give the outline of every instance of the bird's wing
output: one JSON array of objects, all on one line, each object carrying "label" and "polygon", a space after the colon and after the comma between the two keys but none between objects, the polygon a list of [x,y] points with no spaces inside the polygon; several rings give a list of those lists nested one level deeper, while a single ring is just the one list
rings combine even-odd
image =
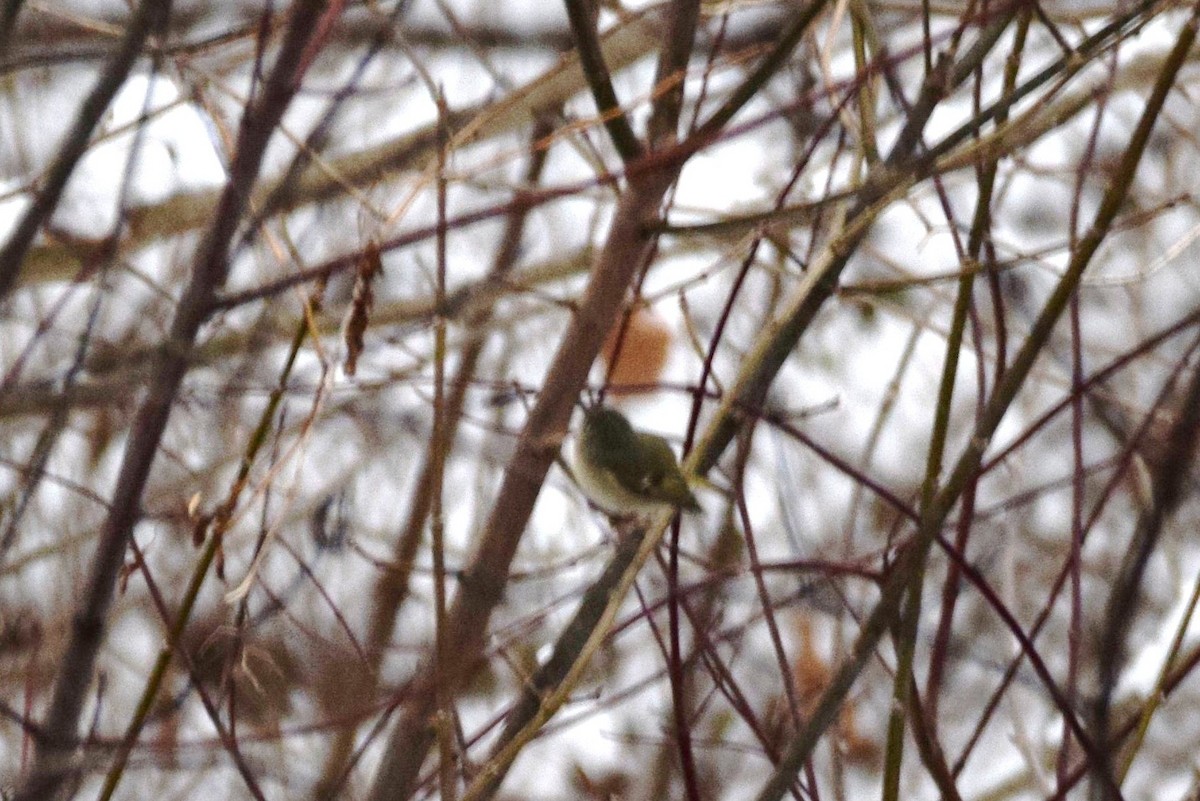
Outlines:
[{"label": "bird's wing", "polygon": [[632,489],[647,496],[689,509],[698,509],[698,504],[678,466],[674,452],[665,439],[654,435],[638,432],[639,447],[644,451],[642,463],[657,465],[656,469],[647,471],[639,478],[639,486]]}]

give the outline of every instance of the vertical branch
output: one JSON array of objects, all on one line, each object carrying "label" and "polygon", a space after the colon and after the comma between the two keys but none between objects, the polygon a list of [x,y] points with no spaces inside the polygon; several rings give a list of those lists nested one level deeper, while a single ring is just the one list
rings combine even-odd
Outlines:
[{"label": "vertical branch", "polygon": [[680,609],[683,601],[678,597],[679,583],[679,540],[682,520],[676,515],[671,524],[672,528],[667,576],[670,599],[668,606],[668,631],[670,648],[668,662],[668,672],[672,704],[672,722],[676,749],[678,753],[680,771],[687,797],[691,801],[700,801],[699,778],[691,736],[692,714],[689,694],[687,690],[689,672],[684,655]]},{"label": "vertical branch", "polygon": [[[1065,692],[1073,707],[1077,700],[1082,614],[1082,569],[1083,509],[1085,484],[1083,446],[1083,360],[1079,297],[1076,293],[1071,300],[1069,311],[1071,350],[1072,405],[1071,412],[1071,439],[1074,464],[1072,481],[1070,545],[1066,562],[1069,579],[1069,618],[1067,634],[1067,668]],[[1072,250],[1076,245],[1079,232],[1080,214],[1087,179],[1094,167],[1098,140],[1107,106],[1107,94],[1102,94],[1096,101],[1095,115],[1084,151],[1079,161],[1068,218],[1068,243]],[[1056,778],[1060,789],[1065,789],[1070,767],[1071,743],[1071,721],[1064,716],[1062,742],[1059,751]],[[1115,50],[1109,58],[1116,58]],[[1103,749],[1102,741],[1097,741]]]},{"label": "vertical branch", "polygon": [[[906,715],[919,704],[912,692],[915,686],[914,665],[925,582],[925,562],[920,560],[914,563],[904,603],[897,609],[896,642],[896,670],[893,685],[893,701],[888,719],[882,797],[886,801],[899,799]],[[921,494],[921,514],[925,515],[937,492],[942,473],[959,361],[972,304],[975,270],[968,269],[961,272],[947,340]],[[929,114],[921,108],[932,109],[941,99],[943,89],[939,75],[950,62],[954,48],[959,45],[959,34],[955,35],[950,52],[943,53],[935,72],[931,56],[931,40],[926,39],[927,74],[911,119],[921,120]],[[907,149],[918,151],[921,127],[907,124],[899,140],[911,142]],[[968,6],[958,32],[966,29],[973,6]],[[893,150],[888,159],[893,164],[904,150]],[[924,7],[923,22],[928,27],[928,5]],[[983,196],[980,209],[988,204],[990,198]],[[964,518],[962,531],[964,537],[968,523]],[[960,65],[958,72],[965,80],[966,74]]]},{"label": "vertical branch", "polygon": [[[408,595],[411,572],[430,511],[432,486],[437,468],[434,450],[435,442],[431,440],[409,498],[408,511],[397,535],[390,565],[379,575],[371,594],[371,604],[365,640],[368,675],[377,675],[393,631],[399,610]],[[547,117],[535,123],[531,138],[531,153],[522,188],[515,193],[498,249],[488,275],[489,279],[498,282],[511,272],[518,260],[523,235],[531,208],[524,200],[527,191],[540,180],[548,151],[544,140],[553,130]],[[462,415],[468,389],[476,378],[481,357],[488,338],[474,335],[461,349],[449,391],[442,405],[445,409],[443,439],[448,450],[454,440]],[[340,792],[347,763],[354,744],[355,727],[348,725],[338,732],[326,758],[315,794],[317,798],[332,798]],[[463,323],[468,331],[484,331],[493,317],[490,303],[470,312]]]},{"label": "vertical branch", "polygon": [[[675,0],[668,18],[665,45],[660,51],[654,83],[660,93],[654,103],[647,134],[652,147],[669,146],[675,142],[679,120],[682,109],[688,64],[694,43],[699,19],[699,0]],[[701,798],[698,772],[691,740],[691,713],[687,689],[688,671],[684,663],[679,600],[674,591],[678,586],[679,538],[682,522],[677,515],[672,524],[668,576],[668,586],[672,588],[671,599],[668,605],[668,628],[670,647],[668,666],[672,696],[675,743],[687,798],[696,801]]]},{"label": "vertical branch", "polygon": [[655,85],[658,91],[648,125],[648,139],[652,147],[672,144],[676,138],[678,122],[682,111],[687,68],[695,40],[699,19],[700,0],[674,0],[664,36],[664,47],[660,49],[655,78]]},{"label": "vertical branch", "polygon": [[[938,705],[946,656],[949,647],[961,576],[954,561],[949,564],[942,592],[939,625],[934,637],[925,695],[930,729],[935,736],[938,728]],[[968,267],[983,264],[983,249],[991,241],[992,213],[991,207],[998,170],[998,160],[993,159],[976,167],[978,194],[967,242]],[[1012,49],[1007,57],[1001,96],[1008,97],[1014,92],[1029,24],[1030,12],[1024,8],[1018,16]],[[955,547],[959,554],[965,556],[971,515],[962,514],[956,534]],[[1004,360],[1002,321],[997,330],[997,374],[1001,373]],[[986,380],[980,377],[978,403],[982,405],[986,392]],[[964,509],[973,504],[974,491],[972,486],[964,497]],[[1005,125],[1009,113],[1004,109],[996,118],[997,126]],[[990,270],[989,275],[995,288],[996,270]],[[981,74],[976,84],[976,104],[981,80]],[[980,358],[979,363],[982,371],[984,361]]]},{"label": "vertical branch", "polygon": [[[1076,293],[1071,300],[1069,311],[1071,343],[1072,400],[1071,417],[1071,442],[1073,462],[1072,476],[1070,542],[1066,561],[1070,584],[1070,608],[1067,638],[1067,672],[1065,684],[1065,695],[1074,705],[1077,701],[1077,685],[1079,669],[1079,648],[1083,624],[1082,591],[1082,553],[1085,476],[1086,465],[1083,452],[1083,343],[1081,335],[1079,297]],[[1064,719],[1062,737],[1056,773],[1059,789],[1064,788],[1070,765],[1071,737],[1069,722]]]},{"label": "vertical branch", "polygon": [[192,277],[179,302],[165,348],[159,351],[150,369],[151,376],[145,397],[135,413],[109,512],[102,529],[87,585],[80,596],[67,649],[60,663],[49,711],[31,768],[15,797],[19,801],[36,801],[52,797],[69,774],[79,717],[89,688],[97,654],[104,639],[107,619],[126,548],[140,513],[140,501],[177,392],[187,368],[187,355],[228,272],[227,247],[236,229],[270,137],[300,83],[299,60],[324,3],[319,0],[297,0],[276,64],[259,98],[248,108],[239,132],[238,147],[213,225],[198,247]]},{"label": "vertical branch", "polygon": [[446,293],[447,148],[449,143],[448,110],[441,86],[434,88],[439,120],[439,143],[437,159],[436,200],[437,210],[435,307],[433,368],[434,374],[433,424],[431,450],[433,456],[430,501],[430,545],[433,567],[434,610],[435,614],[434,679],[439,752],[439,775],[441,782],[441,799],[451,801],[455,796],[457,778],[454,763],[452,685],[442,678],[449,673],[448,667],[453,656],[447,649],[446,630],[446,584],[444,541],[443,493],[445,465],[449,446],[445,399],[446,323],[443,312]]}]

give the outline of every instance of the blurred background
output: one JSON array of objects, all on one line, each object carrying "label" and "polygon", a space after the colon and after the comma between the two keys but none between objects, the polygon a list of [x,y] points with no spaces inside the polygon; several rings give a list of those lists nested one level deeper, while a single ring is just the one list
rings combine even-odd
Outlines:
[{"label": "blurred background", "polygon": [[[1200,298],[1195,3],[738,1],[706,3],[261,2],[9,2],[0,11],[0,777],[5,797],[702,799],[807,798],[1194,798],[1200,793],[1194,607],[1200,583],[1192,452],[1200,417]],[[559,460],[565,410],[604,400],[687,455],[703,513],[682,515],[632,569],[609,618],[592,614],[588,646],[568,626],[631,543],[655,543],[664,521],[613,520],[589,504]],[[506,763],[497,754],[524,687],[553,651],[576,660],[562,703]],[[632,226],[620,223],[638,187],[664,166],[671,177]],[[614,305],[587,292],[624,265]],[[570,337],[603,319],[598,356]],[[470,593],[494,594],[470,615]]]}]

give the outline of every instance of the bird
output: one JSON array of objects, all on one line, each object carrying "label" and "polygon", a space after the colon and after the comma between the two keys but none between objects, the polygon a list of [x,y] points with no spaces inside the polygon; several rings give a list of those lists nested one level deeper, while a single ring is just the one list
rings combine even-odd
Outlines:
[{"label": "bird", "polygon": [[622,516],[632,515],[645,516],[673,509],[697,511],[701,508],[681,471],[674,452],[664,438],[635,429],[624,415],[611,407],[597,406],[585,410],[583,424],[575,439],[572,457],[572,468],[579,486],[595,505],[611,515]]}]

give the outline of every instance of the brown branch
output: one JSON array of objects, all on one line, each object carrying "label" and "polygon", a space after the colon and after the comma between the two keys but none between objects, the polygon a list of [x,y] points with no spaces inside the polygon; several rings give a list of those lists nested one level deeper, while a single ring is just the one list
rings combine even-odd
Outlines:
[{"label": "brown branch", "polygon": [[76,166],[88,148],[91,137],[113,98],[125,81],[142,52],[144,43],[151,31],[164,25],[170,13],[170,0],[144,0],[128,23],[126,35],[101,74],[99,79],[81,106],[73,124],[67,133],[54,161],[47,171],[42,187],[18,223],[8,241],[0,251],[0,299],[4,298],[13,287],[26,255],[39,229],[55,210],[65,187]]},{"label": "brown branch", "polygon": [[673,144],[683,103],[686,72],[696,35],[699,20],[700,0],[676,0],[668,17],[664,40],[664,46],[660,52],[655,77],[655,86],[659,88],[647,128],[648,139],[653,147]]},{"label": "brown branch", "polygon": [[[452,671],[440,678],[458,690],[475,671],[481,659],[488,621],[494,608],[503,598],[509,567],[547,473],[565,435],[574,405],[593,361],[616,320],[631,281],[651,249],[652,242],[645,225],[656,218],[664,194],[677,175],[677,167],[642,173],[631,179],[618,204],[609,234],[577,311],[553,359],[542,390],[530,414],[496,496],[496,501],[448,615],[447,647],[459,657]],[[430,725],[432,699],[428,665],[421,668],[416,687],[395,723],[369,797],[373,801],[408,798],[411,794],[434,733]]]},{"label": "brown branch", "polygon": [[591,91],[599,113],[619,155],[626,164],[641,156],[644,147],[633,130],[612,85],[611,75],[601,50],[596,28],[596,16],[592,4],[585,0],[565,0],[567,13],[583,73]]},{"label": "brown branch", "polygon": [[170,347],[163,350],[152,365],[148,391],[134,417],[111,506],[99,538],[99,543],[85,591],[81,592],[66,653],[61,660],[42,739],[38,741],[33,764],[14,798],[18,801],[39,801],[53,796],[70,774],[79,717],[89,688],[97,654],[105,636],[106,623],[128,543],[140,513],[140,501],[177,392],[187,368],[186,356],[228,271],[227,249],[239,222],[269,140],[300,83],[299,64],[324,3],[319,0],[300,0],[294,7],[275,67],[264,85],[263,92],[244,117],[230,174],[212,228],[199,244],[192,277],[181,298],[169,334]]}]

